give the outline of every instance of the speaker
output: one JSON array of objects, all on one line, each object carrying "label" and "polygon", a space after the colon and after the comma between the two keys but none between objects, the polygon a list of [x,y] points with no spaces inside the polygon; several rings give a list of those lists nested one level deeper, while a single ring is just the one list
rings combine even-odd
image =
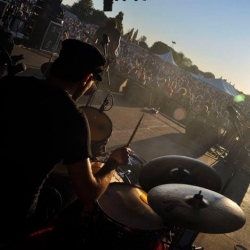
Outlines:
[{"label": "speaker", "polygon": [[64,13],[63,9],[60,6],[61,1],[43,0],[38,0],[33,8],[33,13],[30,17],[29,20],[24,29],[24,34],[27,39],[26,46],[38,49],[40,49],[44,37],[51,21],[57,23],[61,25],[63,23]]},{"label": "speaker", "polygon": [[218,128],[205,123],[196,118],[195,117],[186,127],[186,134],[188,137],[188,138],[207,149],[209,149],[213,146],[217,144],[219,139],[219,130]]},{"label": "speaker", "polygon": [[[39,19],[41,18],[37,19],[34,26],[27,26],[24,33],[28,38],[28,40],[26,44],[27,47],[31,47],[36,49],[40,49],[44,36],[51,20],[47,18]],[[29,32],[31,33],[28,33]]]}]

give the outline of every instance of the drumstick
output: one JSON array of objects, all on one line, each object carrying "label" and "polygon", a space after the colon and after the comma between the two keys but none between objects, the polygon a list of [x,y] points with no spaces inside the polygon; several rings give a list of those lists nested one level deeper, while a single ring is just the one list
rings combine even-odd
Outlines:
[{"label": "drumstick", "polygon": [[[129,146],[133,139],[135,135],[135,133],[136,133],[143,118],[145,114],[144,112],[143,114],[136,126],[136,127],[133,132],[128,142],[125,146],[125,147],[129,147]],[[102,153],[101,153],[99,157],[105,157],[105,159],[103,159],[104,163],[106,159],[107,157],[108,158],[111,152],[112,151],[107,151]]]},{"label": "drumstick", "polygon": [[137,124],[137,125],[134,130],[128,142],[125,146],[125,147],[129,147],[131,142],[132,142],[133,138],[134,138],[135,134],[137,131],[139,127],[139,125],[140,125],[143,118],[145,114],[144,112],[143,114]]}]

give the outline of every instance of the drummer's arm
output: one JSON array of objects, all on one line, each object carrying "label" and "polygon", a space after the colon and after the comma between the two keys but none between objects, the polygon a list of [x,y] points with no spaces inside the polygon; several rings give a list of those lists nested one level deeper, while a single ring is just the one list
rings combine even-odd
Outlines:
[{"label": "drummer's arm", "polygon": [[68,173],[73,186],[75,192],[79,199],[87,206],[92,206],[97,199],[101,196],[108,186],[114,174],[115,169],[120,165],[123,165],[128,163],[130,149],[125,147],[124,147],[113,150],[109,158],[102,168],[98,172],[94,173],[93,172],[91,167],[91,163],[89,158],[82,160],[72,164],[67,165]]}]

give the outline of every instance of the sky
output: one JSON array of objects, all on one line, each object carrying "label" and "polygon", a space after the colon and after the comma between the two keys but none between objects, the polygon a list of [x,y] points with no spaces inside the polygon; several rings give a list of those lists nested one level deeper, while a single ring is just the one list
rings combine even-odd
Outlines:
[{"label": "sky", "polygon": [[[170,46],[178,53],[182,52],[185,56],[191,60],[193,65],[196,65],[202,72],[210,72],[214,74],[216,78],[222,78],[233,85],[238,90],[250,96],[250,0],[136,0],[118,0],[114,0],[112,11],[105,11],[106,16],[111,17],[115,17],[121,10],[124,14],[123,25],[125,33],[133,28],[139,32],[137,38],[143,36],[147,37],[146,43],[150,46],[155,42],[160,41]],[[103,0],[93,0],[94,8],[99,10],[103,10]],[[62,4],[72,5],[76,1],[72,0],[63,0]],[[173,40],[177,44],[172,44]]]}]

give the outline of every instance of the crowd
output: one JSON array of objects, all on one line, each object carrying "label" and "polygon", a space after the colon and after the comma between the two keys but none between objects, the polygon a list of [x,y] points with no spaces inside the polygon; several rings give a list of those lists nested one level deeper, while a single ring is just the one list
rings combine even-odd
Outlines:
[{"label": "crowd", "polygon": [[[134,43],[130,42],[125,39],[122,39],[118,50],[115,67],[117,73],[147,89],[147,91],[151,93],[151,97],[148,106],[152,107],[166,114],[170,117],[187,126],[192,120],[196,119],[210,126],[218,129],[219,139],[218,143],[215,147],[224,147],[229,154],[230,151],[238,153],[232,150],[239,144],[239,131],[245,139],[245,145],[249,144],[248,138],[250,123],[245,114],[250,114],[250,103],[244,101],[236,102],[235,97],[216,89],[212,86],[199,80],[186,71],[160,58],[155,54],[151,53]],[[89,24],[82,25],[82,35],[79,39],[94,44],[93,39],[97,26]],[[228,106],[232,106],[241,111],[241,115],[236,125],[228,110]],[[182,110],[184,114],[175,116],[176,109]],[[88,36],[84,36],[87,32]]]},{"label": "crowd", "polygon": [[[234,97],[216,89],[208,84],[194,78],[191,74],[168,62],[163,60],[155,54],[151,53],[134,43],[130,42],[125,39],[122,39],[118,50],[115,67],[117,73],[132,80],[146,88],[151,92],[150,106],[167,113],[168,115],[172,116],[171,106],[175,108],[179,107],[184,109],[186,113],[185,117],[178,121],[187,126],[191,119],[197,117],[204,122],[206,122],[213,126],[218,126],[225,130],[229,130],[233,127],[227,107],[232,105],[240,109],[243,114],[250,114],[250,103],[246,102],[235,102]],[[64,18],[63,29],[61,41],[68,38],[72,38],[94,44],[94,36],[98,27],[97,25],[81,22],[77,17],[66,11]],[[27,14],[34,1],[30,0],[24,1],[16,1],[10,9],[14,10],[18,5],[21,6],[20,10]],[[243,117],[243,123],[245,117]]]},{"label": "crowd", "polygon": [[29,17],[36,0],[15,0],[17,1],[12,1],[7,5],[5,10],[1,18],[1,25],[7,29],[10,29],[18,32],[21,31],[24,26],[24,24],[28,19]]}]

